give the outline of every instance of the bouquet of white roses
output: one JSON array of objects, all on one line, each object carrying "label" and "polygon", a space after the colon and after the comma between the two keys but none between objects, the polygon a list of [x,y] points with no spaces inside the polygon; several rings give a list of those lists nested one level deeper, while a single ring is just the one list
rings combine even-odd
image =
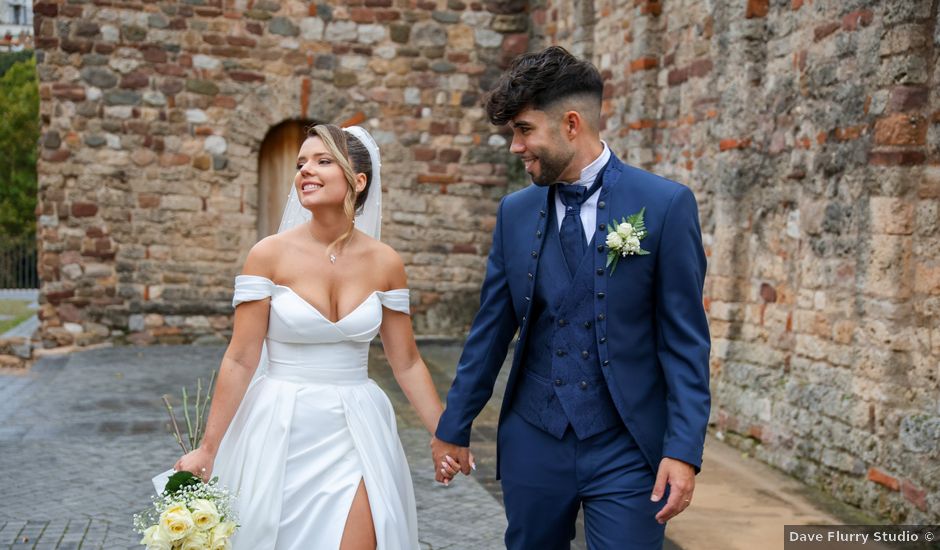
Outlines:
[{"label": "bouquet of white roses", "polygon": [[[140,542],[150,550],[224,550],[232,547],[229,540],[237,526],[232,506],[233,498],[227,490],[218,484],[218,477],[205,482],[190,472],[168,470],[153,479],[155,489],[159,494],[153,498],[153,507],[134,516],[135,530],[144,536]],[[213,373],[204,396],[201,378],[197,380],[194,410],[190,411],[190,399],[186,387],[182,389],[182,406],[186,429],[186,437],[182,432],[168,396],[164,395],[163,400],[168,412],[174,437],[184,453],[188,453],[196,447],[204,434],[208,409],[215,373]]]},{"label": "bouquet of white roses", "polygon": [[163,493],[153,498],[153,508],[134,516],[135,530],[144,536],[140,542],[149,550],[226,550],[231,547],[230,540],[237,526],[232,506],[232,499],[228,491],[218,485],[217,477],[205,483],[190,472],[180,471],[171,476]]}]

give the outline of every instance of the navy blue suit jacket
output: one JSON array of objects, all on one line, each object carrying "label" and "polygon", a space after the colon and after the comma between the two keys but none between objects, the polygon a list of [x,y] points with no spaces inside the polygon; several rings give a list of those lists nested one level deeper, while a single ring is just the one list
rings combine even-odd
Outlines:
[{"label": "navy blue suit jacket", "polygon": [[[597,213],[597,224],[608,224],[645,209],[644,217],[648,235],[640,245],[651,254],[621,257],[613,275],[606,267],[606,230],[597,229],[590,246],[594,268],[595,339],[604,375],[621,419],[636,441],[654,472],[663,456],[674,458],[700,468],[710,404],[708,357],[711,342],[702,297],[706,266],[696,201],[691,191],[683,185],[627,165],[612,155],[605,172]],[[494,384],[515,333],[520,330],[500,416],[500,424],[507,413],[521,369],[539,257],[545,239],[549,196],[548,188],[533,185],[504,197],[500,204],[481,294],[480,308],[473,321],[436,434],[439,439],[463,446],[469,446],[472,422],[491,396]]]}]

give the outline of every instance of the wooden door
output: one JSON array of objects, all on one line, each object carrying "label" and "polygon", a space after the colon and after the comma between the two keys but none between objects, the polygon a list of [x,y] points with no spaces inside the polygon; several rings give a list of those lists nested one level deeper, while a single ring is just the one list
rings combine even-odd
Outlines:
[{"label": "wooden door", "polygon": [[259,161],[259,181],[258,220],[257,227],[259,240],[277,232],[283,209],[291,188],[296,171],[297,152],[305,137],[306,128],[312,125],[313,121],[290,120],[277,125],[269,131],[261,146]]}]

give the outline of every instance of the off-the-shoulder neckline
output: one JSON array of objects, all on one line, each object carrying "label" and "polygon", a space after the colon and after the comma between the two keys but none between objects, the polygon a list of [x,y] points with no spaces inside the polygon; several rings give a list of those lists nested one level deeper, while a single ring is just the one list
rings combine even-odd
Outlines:
[{"label": "off-the-shoulder neckline", "polygon": [[391,289],[387,291],[374,290],[370,293],[352,310],[348,313],[342,316],[335,322],[331,320],[309,301],[300,295],[293,289],[286,285],[280,285],[265,277],[256,275],[240,275],[235,278],[248,277],[262,279],[270,283],[276,287],[287,289],[293,295],[317,314],[324,320],[332,325],[337,325],[355,313],[368,302],[371,298],[377,294],[384,294],[398,292],[408,292],[408,289]]}]

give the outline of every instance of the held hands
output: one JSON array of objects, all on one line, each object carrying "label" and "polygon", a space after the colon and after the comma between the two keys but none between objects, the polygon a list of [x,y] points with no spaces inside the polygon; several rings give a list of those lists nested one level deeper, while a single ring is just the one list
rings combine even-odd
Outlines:
[{"label": "held hands", "polygon": [[670,493],[666,505],[654,516],[658,523],[663,524],[683,511],[690,505],[695,485],[695,471],[693,466],[679,460],[666,457],[661,460],[651,498],[652,502],[659,502],[663,495],[667,484],[670,488]]},{"label": "held hands", "polygon": [[466,475],[470,475],[471,471],[476,469],[474,459],[469,447],[461,447],[432,437],[431,443],[432,457],[435,470],[435,480],[447,486],[459,471]]},{"label": "held hands", "polygon": [[174,470],[178,471],[188,471],[200,478],[205,482],[209,480],[211,476],[215,456],[211,453],[199,447],[180,458],[174,466]]}]

